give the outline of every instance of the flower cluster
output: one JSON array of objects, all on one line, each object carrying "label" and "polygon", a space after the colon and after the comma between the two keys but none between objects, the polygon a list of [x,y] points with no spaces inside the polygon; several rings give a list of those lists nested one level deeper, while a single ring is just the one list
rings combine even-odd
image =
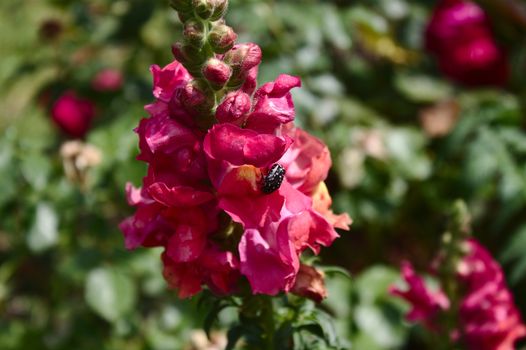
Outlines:
[{"label": "flower cluster", "polygon": [[[506,285],[502,270],[486,249],[473,239],[465,241],[468,253],[459,263],[456,270],[456,281],[462,288],[459,303],[459,314],[457,327],[451,337],[462,342],[471,350],[513,350],[515,342],[526,335],[526,328],[514,303],[512,295]],[[402,297],[411,304],[412,308],[406,317],[409,321],[422,322],[430,329],[437,329],[439,318],[450,309],[450,301],[442,291],[433,291],[427,286],[422,278],[415,274],[409,263],[404,263],[402,268],[403,276],[409,286],[409,290],[402,290],[396,287],[391,288],[392,294]]]},{"label": "flower cluster", "polygon": [[[184,42],[175,44],[172,50],[176,59],[165,67],[152,66],[154,102],[145,108],[151,116],[142,120],[136,130],[139,136],[140,160],[148,162],[148,172],[140,189],[127,184],[128,202],[137,208],[135,214],[121,222],[127,248],[160,246],[165,248],[162,257],[165,279],[183,298],[197,294],[204,284],[217,294],[235,293],[241,289],[244,277],[248,280],[252,292],[271,295],[292,290],[300,268],[300,254],[308,248],[317,254],[322,246],[329,246],[338,236],[334,228],[348,229],[351,222],[346,214],[336,215],[330,210],[331,200],[324,182],[331,164],[329,151],[322,142],[294,125],[295,112],[290,90],[301,85],[299,78],[284,74],[256,89],[257,68],[261,60],[261,49],[253,43],[235,44],[236,34],[221,19],[226,8],[226,1],[171,1],[184,23]],[[312,295],[316,289],[324,297],[324,290],[303,287],[294,288]]]},{"label": "flower cluster", "polygon": [[509,70],[507,54],[495,41],[491,28],[489,19],[483,10],[475,2],[467,0],[441,0],[435,9],[426,31],[426,48],[436,56],[440,70],[447,76],[456,81],[469,86],[494,85],[500,86],[507,83],[509,76]]}]

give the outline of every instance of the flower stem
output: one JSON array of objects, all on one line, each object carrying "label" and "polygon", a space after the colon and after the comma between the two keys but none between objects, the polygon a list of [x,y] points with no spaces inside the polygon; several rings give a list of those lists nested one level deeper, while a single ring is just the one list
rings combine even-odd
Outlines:
[{"label": "flower stem", "polygon": [[265,345],[265,350],[274,350],[274,338],[275,330],[274,309],[272,297],[266,296],[263,298],[261,314],[261,325],[264,330],[265,334],[263,334],[263,337]]}]

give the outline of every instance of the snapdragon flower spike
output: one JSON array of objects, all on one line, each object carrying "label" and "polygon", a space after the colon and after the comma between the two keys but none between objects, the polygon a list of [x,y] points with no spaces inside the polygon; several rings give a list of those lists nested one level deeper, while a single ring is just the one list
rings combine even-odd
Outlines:
[{"label": "snapdragon flower spike", "polygon": [[[470,350],[515,350],[515,341],[526,336],[526,327],[514,302],[512,294],[507,288],[502,270],[498,264],[481,244],[472,238],[465,241],[469,253],[458,263],[456,278],[462,289],[460,301],[458,323],[451,340],[459,341]],[[402,267],[403,276],[408,285],[408,289],[391,288],[391,293],[406,300],[412,307],[406,317],[411,322],[422,322],[429,328],[435,331],[439,329],[437,322],[440,316],[449,310],[450,305],[449,300],[441,290],[433,291],[427,286],[422,278],[416,275],[409,263],[404,263]]]},{"label": "snapdragon flower spike", "polygon": [[[323,275],[310,273],[295,284],[300,267],[300,256],[308,248],[317,255],[322,246],[329,246],[338,236],[335,228],[348,229],[351,221],[347,214],[337,215],[330,210],[331,200],[324,182],[331,164],[329,151],[323,143],[294,125],[295,110],[290,90],[301,85],[299,78],[283,74],[256,90],[258,66],[261,60],[261,49],[253,43],[233,45],[235,33],[221,21],[209,23],[212,29],[207,40],[213,50],[196,51],[190,47],[190,41],[173,47],[174,56],[184,62],[174,61],[163,68],[152,66],[154,102],[144,107],[151,116],[142,120],[137,128],[140,152],[138,159],[148,164],[148,171],[140,188],[127,184],[128,203],[136,208],[136,213],[121,223],[127,248],[150,247],[163,247],[163,275],[171,287],[177,289],[180,297],[190,297],[206,286],[215,293],[223,295],[240,292],[241,279],[247,279],[253,293],[273,295],[290,291],[296,285],[295,292],[320,300],[325,294],[322,289]],[[197,1],[200,11],[188,11],[187,1],[173,1],[172,5],[186,16],[215,17],[215,9],[210,15],[204,7],[210,4],[221,12],[224,2],[216,0]],[[200,39],[195,26],[188,26],[186,35]],[[308,286],[310,280],[317,286]]]}]

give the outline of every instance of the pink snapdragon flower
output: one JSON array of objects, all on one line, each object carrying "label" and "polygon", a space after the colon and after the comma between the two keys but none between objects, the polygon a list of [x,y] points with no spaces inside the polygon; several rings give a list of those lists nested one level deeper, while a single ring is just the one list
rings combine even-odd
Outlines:
[{"label": "pink snapdragon flower", "polygon": [[507,54],[504,49],[499,46],[495,40],[488,17],[480,6],[473,1],[467,0],[441,0],[435,9],[426,30],[425,37],[425,43],[429,52],[436,56],[440,70],[448,77],[465,85],[474,86],[494,85],[499,86],[505,85],[509,78],[509,66]]},{"label": "pink snapdragon flower", "polygon": [[[457,268],[457,281],[462,288],[457,328],[451,336],[453,340],[457,340],[466,345],[469,350],[515,350],[514,344],[517,340],[526,336],[526,326],[523,322],[520,314],[514,303],[513,297],[506,285],[501,268],[484,247],[473,238],[466,241],[468,253],[460,262]],[[409,287],[406,291],[395,287],[391,287],[391,293],[406,300],[412,307],[406,317],[410,322],[423,322],[427,327],[436,331],[439,325],[436,321],[450,309],[449,300],[442,291],[432,291],[425,283],[422,278],[415,274],[409,263],[403,263],[402,268],[402,274]]]},{"label": "pink snapdragon flower", "polygon": [[[254,293],[274,295],[281,292],[289,292],[295,284],[300,267],[300,255],[308,248],[317,255],[322,246],[329,246],[338,236],[335,228],[349,229],[351,221],[347,214],[337,215],[330,210],[331,200],[324,182],[331,164],[329,151],[323,143],[294,125],[295,110],[290,90],[301,85],[299,78],[283,74],[256,90],[257,69],[261,59],[261,51],[256,44],[238,44],[224,54],[208,60],[203,69],[204,76],[219,90],[223,84],[234,82],[237,86],[217,102],[213,123],[199,121],[199,113],[208,107],[209,94],[198,79],[194,79],[182,65],[175,61],[163,68],[152,65],[154,102],[145,107],[151,117],[141,120],[137,129],[140,152],[138,159],[148,163],[148,170],[140,189],[127,184],[128,203],[136,208],[135,214],[121,222],[127,249],[159,246],[165,249],[162,258],[164,267],[163,274],[170,286],[177,289],[180,297],[189,297],[199,292],[204,285],[217,294],[229,294],[237,292],[242,277],[247,279]],[[185,54],[176,50],[177,56]]]},{"label": "pink snapdragon flower", "polygon": [[65,92],[56,100],[51,109],[51,115],[54,122],[63,132],[72,137],[77,138],[83,138],[91,126],[92,120],[95,116],[95,106],[92,101],[77,96],[75,92],[70,90]]},{"label": "pink snapdragon flower", "polygon": [[[318,147],[305,147],[306,132],[296,129],[290,124],[294,117],[294,107],[289,90],[300,85],[299,79],[281,74],[275,82],[266,84],[256,91],[252,111],[246,118],[245,129],[230,123],[216,124],[205,137],[204,147],[207,157],[210,177],[218,193],[219,207],[247,230],[241,239],[239,247],[241,272],[250,281],[254,293],[275,294],[281,291],[289,291],[293,285],[299,268],[299,255],[307,248],[318,254],[321,245],[328,246],[338,237],[333,224],[313,208],[312,191],[326,178],[330,164],[330,157],[326,148],[318,139],[311,139]],[[309,168],[300,170],[301,174],[291,171],[291,177],[297,184],[293,185],[285,178],[278,191],[270,194],[262,193],[260,189],[264,174],[273,163],[283,164],[292,169]],[[346,229],[350,223],[348,216],[342,216],[346,224],[338,226]],[[262,278],[261,268],[270,271],[268,279]],[[303,193],[299,182],[307,183]],[[294,155],[286,155],[289,150]]]}]

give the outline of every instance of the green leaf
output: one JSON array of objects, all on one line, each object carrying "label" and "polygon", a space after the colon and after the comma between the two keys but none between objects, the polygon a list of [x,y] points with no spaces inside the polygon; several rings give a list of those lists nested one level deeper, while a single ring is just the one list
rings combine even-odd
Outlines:
[{"label": "green leaf", "polygon": [[403,73],[401,73],[396,76],[395,83],[396,88],[408,99],[415,102],[435,102],[446,98],[452,95],[453,92],[451,86],[443,81],[437,80],[425,75],[418,75]]},{"label": "green leaf", "polygon": [[54,208],[48,203],[41,202],[37,206],[33,224],[27,237],[27,243],[30,249],[34,252],[41,252],[55,245],[58,239],[58,226],[59,220]]},{"label": "green leaf", "polygon": [[326,36],[331,43],[336,47],[342,50],[348,50],[351,46],[351,40],[346,32],[340,17],[336,11],[333,7],[326,7],[323,12],[324,17],[322,22],[324,26],[324,31]]},{"label": "green leaf", "polygon": [[337,266],[326,266],[328,267],[323,267],[321,268],[325,274],[330,275],[339,275],[345,277],[350,281],[352,281],[352,277],[348,270],[345,269]]},{"label": "green leaf", "polygon": [[22,174],[27,181],[36,191],[40,191],[44,189],[48,182],[49,175],[51,171],[51,165],[49,159],[40,154],[32,153],[28,155],[23,157],[21,167]]},{"label": "green leaf", "polygon": [[511,277],[512,283],[516,283],[526,276],[526,256],[523,254],[526,250],[526,225],[523,225],[513,234],[507,243],[504,250],[501,255],[501,260],[504,262],[510,262],[514,261],[512,268]]},{"label": "green leaf", "polygon": [[315,313],[315,318],[318,324],[321,328],[323,332],[323,337],[329,346],[338,348],[339,346],[338,337],[334,325],[333,321],[330,316],[321,310],[317,309]]},{"label": "green leaf", "polygon": [[135,304],[136,294],[135,286],[129,276],[118,270],[111,268],[97,268],[89,273],[86,281],[85,292],[85,297],[86,301],[93,311],[108,321],[115,322],[130,312],[133,308]]},{"label": "green leaf", "polygon": [[373,303],[386,294],[389,286],[399,280],[400,276],[399,272],[392,268],[384,266],[373,266],[356,278],[355,285],[362,303]]},{"label": "green leaf", "polygon": [[218,316],[221,311],[230,306],[232,306],[230,304],[219,301],[217,302],[216,302],[208,313],[204,321],[203,328],[208,337],[209,335],[210,337],[210,332],[214,324],[218,319]]},{"label": "green leaf", "polygon": [[385,145],[390,157],[393,161],[393,168],[397,169],[404,177],[418,179],[425,179],[430,175],[431,169],[431,163],[427,155],[423,152],[426,141],[423,135],[417,130],[410,128],[394,128],[388,131],[385,138]]}]

